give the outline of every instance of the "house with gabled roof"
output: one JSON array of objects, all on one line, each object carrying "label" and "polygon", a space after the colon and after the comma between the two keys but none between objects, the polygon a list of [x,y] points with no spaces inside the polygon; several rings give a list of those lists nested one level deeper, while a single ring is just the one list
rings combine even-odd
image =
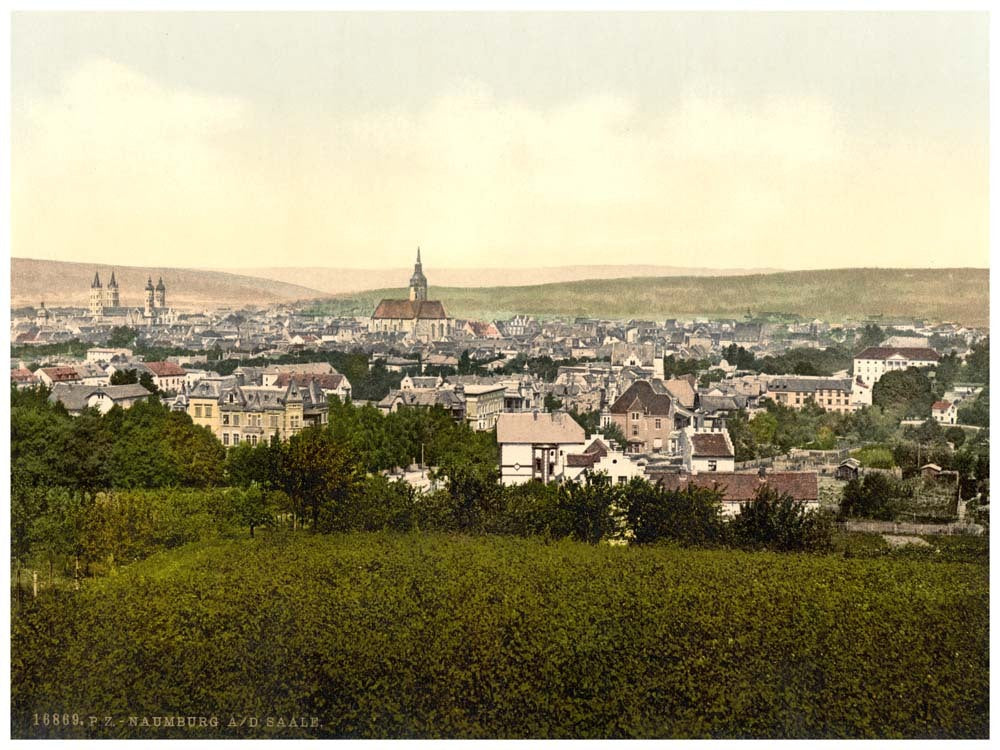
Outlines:
[{"label": "house with gabled roof", "polygon": [[117,405],[126,410],[136,403],[149,397],[151,393],[139,384],[103,385],[98,386],[74,383],[56,383],[52,388],[48,401],[62,403],[70,415],[77,416],[90,408],[96,408],[102,415]]},{"label": "house with gabled roof", "polygon": [[671,452],[676,447],[671,441],[674,432],[690,423],[690,416],[677,406],[676,399],[662,380],[638,380],[631,385],[614,401],[609,410],[610,420],[621,429],[626,439],[628,453]]},{"label": "house with gabled roof", "polygon": [[286,439],[310,425],[327,425],[329,408],[327,400],[321,388],[312,380],[301,386],[293,379],[285,387],[247,386],[239,385],[235,377],[222,378],[202,378],[190,389],[185,388],[180,396],[189,415],[196,424],[209,427],[225,446],[235,446],[247,441],[253,445],[277,435],[281,439]]},{"label": "house with gabled roof", "polygon": [[534,411],[499,414],[496,425],[497,442],[500,448],[500,464],[501,482],[506,485],[522,484],[534,480],[545,483],[563,480],[567,465],[567,455],[581,452],[585,445],[585,430],[566,412],[548,413]]}]

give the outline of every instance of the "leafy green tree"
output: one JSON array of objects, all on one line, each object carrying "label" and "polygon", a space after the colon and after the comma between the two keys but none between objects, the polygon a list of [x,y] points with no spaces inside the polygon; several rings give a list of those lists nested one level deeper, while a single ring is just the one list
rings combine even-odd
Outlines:
[{"label": "leafy green tree", "polygon": [[712,368],[700,376],[699,381],[699,387],[706,388],[712,383],[721,382],[725,377],[725,373],[723,370],[716,368]]},{"label": "leafy green tree", "polygon": [[159,390],[154,381],[151,373],[147,372],[142,372],[138,379],[138,383],[141,385],[152,394],[158,394]]},{"label": "leafy green tree", "polygon": [[343,529],[348,504],[360,479],[355,457],[350,447],[335,441],[329,432],[316,426],[311,426],[290,438],[282,457],[281,474],[282,489],[299,504],[302,513],[310,518],[312,531]]},{"label": "leafy green tree", "polygon": [[136,339],[137,335],[137,331],[131,327],[123,326],[116,326],[111,329],[110,335],[107,340],[107,345],[111,347],[122,348],[127,348],[132,346]]},{"label": "leafy green tree", "polygon": [[245,489],[230,489],[227,493],[231,495],[232,508],[237,519],[240,524],[249,528],[249,536],[253,539],[255,528],[269,524],[273,521],[273,510],[268,502],[268,495],[258,484]]},{"label": "leafy green tree", "polygon": [[931,406],[935,399],[932,384],[926,373],[916,368],[909,368],[905,370],[886,372],[873,387],[872,394],[873,404],[888,412],[904,417],[924,418],[930,416]]},{"label": "leafy green tree", "polygon": [[764,548],[779,551],[822,551],[830,548],[832,541],[832,523],[826,515],[820,512],[807,509],[805,504],[766,485],[761,487],[752,501],[740,504],[740,511],[730,523],[730,533],[735,544],[753,549]]},{"label": "leafy green tree", "polygon": [[559,509],[566,513],[572,531],[571,536],[576,540],[595,544],[603,540],[616,537],[620,529],[616,508],[620,507],[618,500],[619,494],[606,475],[598,474],[591,477],[586,484],[570,483],[559,486],[558,505]]},{"label": "leafy green tree", "polygon": [[549,393],[544,396],[544,407],[546,411],[551,412],[562,408],[563,402],[552,394]]},{"label": "leafy green tree", "polygon": [[620,426],[616,422],[611,421],[602,428],[602,433],[604,437],[613,442],[623,451],[628,443],[625,435]]},{"label": "leafy green tree", "polygon": [[878,520],[892,520],[898,508],[898,501],[906,495],[905,491],[899,483],[888,475],[880,472],[866,474],[863,479],[851,479],[844,488],[840,509],[840,516],[848,518],[870,518]]},{"label": "leafy green tree", "polygon": [[989,336],[975,343],[971,347],[970,354],[966,357],[965,368],[965,378],[971,382],[989,384]]},{"label": "leafy green tree", "polygon": [[741,462],[753,460],[758,457],[758,444],[755,431],[752,429],[745,413],[741,411],[735,414],[727,420],[726,425],[733,443],[736,461]]},{"label": "leafy green tree", "polygon": [[860,350],[870,347],[878,346],[885,338],[885,333],[878,325],[872,324],[866,324],[859,337],[857,343],[857,348]]},{"label": "leafy green tree", "polygon": [[961,427],[955,426],[951,426],[944,430],[944,439],[951,443],[957,451],[961,447],[965,440],[965,432]]},{"label": "leafy green tree", "polygon": [[116,370],[109,378],[110,385],[118,385],[135,384],[139,382],[139,377],[136,369],[128,369],[124,370]]},{"label": "leafy green tree", "polygon": [[722,541],[725,530],[721,507],[722,493],[714,490],[690,486],[684,489],[671,492],[637,477],[627,484],[623,491],[627,524],[633,544],[646,544],[670,540],[686,545],[699,546],[712,545]]},{"label": "leafy green tree", "polygon": [[935,374],[934,383],[936,395],[941,396],[960,378],[961,374],[962,363],[954,352],[952,352],[941,357],[935,369]]},{"label": "leafy green tree", "polygon": [[989,427],[989,388],[985,387],[976,397],[972,402],[961,405],[958,410],[958,423],[983,427]]}]

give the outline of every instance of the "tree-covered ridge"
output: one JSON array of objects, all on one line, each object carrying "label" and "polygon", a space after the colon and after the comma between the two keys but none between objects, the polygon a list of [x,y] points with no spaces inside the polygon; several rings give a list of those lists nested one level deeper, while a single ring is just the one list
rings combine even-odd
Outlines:
[{"label": "tree-covered ridge", "polygon": [[[451,316],[488,320],[526,314],[540,317],[591,316],[611,318],[742,317],[748,309],[759,312],[763,303],[766,310],[831,321],[866,318],[872,316],[923,318],[956,321],[968,326],[988,326],[989,269],[888,269],[868,268],[786,272],[740,276],[633,278],[566,282],[531,286],[467,288],[431,287],[431,296],[442,301]],[[369,315],[381,298],[405,296],[405,289],[382,289],[319,300],[311,308],[316,314]]]}]

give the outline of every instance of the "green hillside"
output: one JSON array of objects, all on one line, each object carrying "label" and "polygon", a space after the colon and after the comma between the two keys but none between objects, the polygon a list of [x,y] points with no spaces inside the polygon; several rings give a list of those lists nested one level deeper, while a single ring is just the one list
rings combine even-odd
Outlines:
[{"label": "green hillside", "polygon": [[[987,737],[989,733],[989,570],[983,563],[665,548],[636,548],[524,539],[420,534],[274,534],[249,539],[197,543],[149,558],[75,590],[49,592],[14,612],[11,633],[11,728],[14,737],[679,737]],[[156,718],[213,716],[217,725],[164,728]],[[54,724],[45,712],[57,710],[69,712]]]},{"label": "green hillside", "polygon": [[[956,322],[971,326],[988,326],[989,270],[965,269],[847,269],[777,273],[741,276],[637,278],[581,281],[530,286],[469,288],[430,287],[430,297],[442,300],[451,315],[461,318],[485,319],[504,318],[519,312],[540,317],[595,316],[607,318],[742,317],[749,308],[753,313],[776,312],[835,321],[873,316],[913,318]],[[380,298],[406,296],[404,289],[386,289],[340,296],[313,305],[313,311],[340,314],[370,315]]]}]

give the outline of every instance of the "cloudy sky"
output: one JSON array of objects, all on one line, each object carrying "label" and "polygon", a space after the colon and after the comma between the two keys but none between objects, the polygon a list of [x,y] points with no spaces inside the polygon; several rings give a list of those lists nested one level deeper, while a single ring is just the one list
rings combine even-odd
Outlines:
[{"label": "cloudy sky", "polygon": [[625,263],[711,267],[988,266],[988,17],[984,14],[681,14],[124,14],[20,13],[12,18],[12,252],[14,256],[122,264],[233,267],[284,265],[366,267],[406,265],[420,243],[428,266],[514,266]]}]

